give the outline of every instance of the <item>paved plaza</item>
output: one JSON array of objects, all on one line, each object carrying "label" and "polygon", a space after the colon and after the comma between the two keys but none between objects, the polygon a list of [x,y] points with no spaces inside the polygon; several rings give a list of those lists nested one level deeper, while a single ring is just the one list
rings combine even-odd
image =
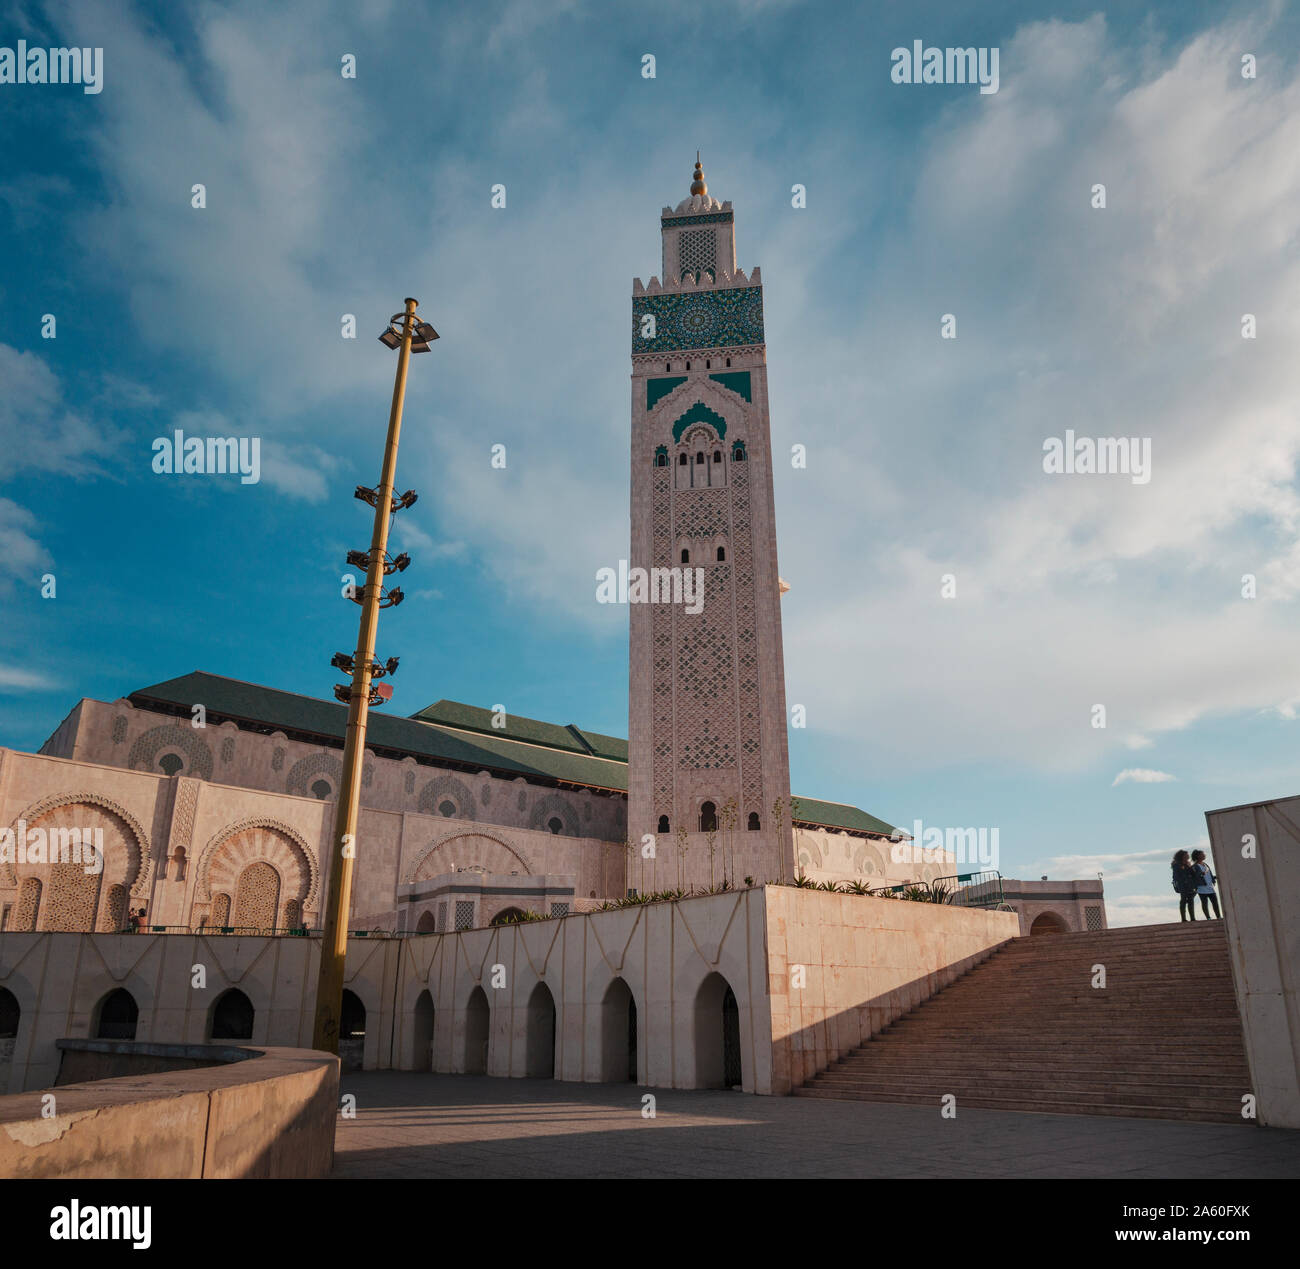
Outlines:
[{"label": "paved plaza", "polygon": [[[1300,1132],[1237,1125],[969,1110],[945,1121],[936,1108],[641,1087],[376,1071],[345,1076],[342,1091],[357,1096],[356,1119],[339,1119],[335,1177],[449,1177],[772,1178],[795,1177],[1069,1177],[1300,1178]],[[642,1118],[642,1098],[649,1093],[656,1099],[656,1119]]]}]

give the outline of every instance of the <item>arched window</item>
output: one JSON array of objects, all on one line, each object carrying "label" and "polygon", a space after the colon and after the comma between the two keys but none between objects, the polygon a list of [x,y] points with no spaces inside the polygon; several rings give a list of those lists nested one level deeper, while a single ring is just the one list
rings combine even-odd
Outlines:
[{"label": "arched window", "polygon": [[255,1010],[249,998],[239,989],[233,987],[222,994],[213,1005],[210,1028],[210,1038],[214,1040],[248,1040],[252,1038]]},{"label": "arched window", "polygon": [[110,1039],[135,1040],[138,1017],[138,1007],[130,993],[124,989],[118,988],[103,998],[98,1007],[94,1039]]},{"label": "arched window", "polygon": [[180,756],[174,753],[168,753],[159,759],[159,767],[169,777],[174,775],[184,767],[184,761]]},{"label": "arched window", "polygon": [[172,860],[174,867],[174,879],[180,881],[185,880],[187,865],[187,853],[184,847],[178,846],[173,853]]},{"label": "arched window", "polygon": [[742,462],[746,461],[746,456],[744,447],[742,443],[738,442],[733,446],[732,459],[733,462]]},{"label": "arched window", "polygon": [[344,989],[342,993],[340,1027],[339,1032],[340,1040],[364,1038],[366,1027],[366,1010],[364,1004],[352,990]]},{"label": "arched window", "polygon": [[666,452],[660,451],[655,454],[654,463],[655,467],[666,467],[668,464],[668,460]]},{"label": "arched window", "polygon": [[690,554],[689,549],[683,548],[681,552],[681,563],[686,564],[690,562]]},{"label": "arched window", "polygon": [[363,1069],[366,1025],[366,1010],[364,1004],[354,992],[344,989],[342,993],[338,1043],[338,1051],[341,1069],[349,1072]]},{"label": "arched window", "polygon": [[17,999],[12,992],[5,988],[0,988],[0,1040],[16,1038],[21,1012]]},{"label": "arched window", "polygon": [[562,821],[557,817],[552,817],[547,821],[547,826],[550,832],[557,835],[561,833],[563,828]]},{"label": "arched window", "polygon": [[711,360],[706,359],[706,370],[711,370]]},{"label": "arched window", "polygon": [[691,368],[691,364],[688,360],[685,364],[685,370],[689,372]]},{"label": "arched window", "polygon": [[725,547],[721,546],[718,546],[716,552],[716,560],[719,562],[724,562],[726,557],[725,551]]},{"label": "arched window", "polygon": [[684,452],[679,455],[679,465],[683,466],[687,465],[688,461],[688,457]]},{"label": "arched window", "polygon": [[702,451],[697,453],[695,461],[697,465],[704,463],[705,459],[704,453]]},{"label": "arched window", "polygon": [[312,794],[319,800],[326,800],[330,797],[332,790],[330,784],[326,781],[322,779],[314,782],[311,787]]},{"label": "arched window", "polygon": [[722,455],[720,450],[714,452],[713,457],[713,462],[716,464],[720,464],[722,461]]},{"label": "arched window", "polygon": [[726,368],[731,368],[731,358],[727,357],[725,361]]},{"label": "arched window", "polygon": [[438,809],[440,814],[448,818],[453,817],[456,812],[456,806],[449,800],[443,800],[439,805]]},{"label": "arched window", "polygon": [[700,830],[706,832],[717,831],[717,822],[716,805],[711,801],[707,801],[701,804],[700,813]]},{"label": "arched window", "polygon": [[747,826],[749,831],[756,831],[760,829],[760,820],[758,812],[750,812],[748,816],[748,822]]},{"label": "arched window", "polygon": [[665,372],[671,372],[671,363],[665,363]]},{"label": "arched window", "polygon": [[669,816],[665,815],[661,815],[658,820],[657,832],[661,834],[667,834],[670,830]]}]

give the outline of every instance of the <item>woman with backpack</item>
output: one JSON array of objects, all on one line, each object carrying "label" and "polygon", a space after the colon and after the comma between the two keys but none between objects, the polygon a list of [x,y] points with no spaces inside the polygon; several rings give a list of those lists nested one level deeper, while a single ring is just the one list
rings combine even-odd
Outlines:
[{"label": "woman with backpack", "polygon": [[1171,862],[1173,888],[1180,896],[1179,910],[1182,921],[1195,920],[1195,900],[1197,891],[1201,881],[1200,875],[1193,866],[1188,851],[1184,849],[1175,853]]},{"label": "woman with backpack", "polygon": [[1197,875],[1198,883],[1197,892],[1199,896],[1204,919],[1210,919],[1209,908],[1213,907],[1215,919],[1221,919],[1215,886],[1217,880],[1208,864],[1205,852],[1199,849],[1191,853],[1191,857],[1193,869]]}]

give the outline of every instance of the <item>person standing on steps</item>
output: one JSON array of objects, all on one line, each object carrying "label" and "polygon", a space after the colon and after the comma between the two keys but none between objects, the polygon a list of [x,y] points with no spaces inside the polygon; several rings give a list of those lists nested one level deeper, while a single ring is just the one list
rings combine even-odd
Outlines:
[{"label": "person standing on steps", "polygon": [[1200,875],[1193,866],[1188,851],[1184,849],[1175,853],[1171,862],[1173,888],[1180,896],[1179,910],[1182,921],[1195,921],[1195,898],[1200,882]]},{"label": "person standing on steps", "polygon": [[1193,868],[1198,878],[1197,892],[1200,898],[1202,912],[1205,919],[1210,919],[1209,910],[1213,906],[1214,919],[1221,919],[1215,886],[1216,878],[1208,864],[1205,852],[1198,849],[1191,854]]}]

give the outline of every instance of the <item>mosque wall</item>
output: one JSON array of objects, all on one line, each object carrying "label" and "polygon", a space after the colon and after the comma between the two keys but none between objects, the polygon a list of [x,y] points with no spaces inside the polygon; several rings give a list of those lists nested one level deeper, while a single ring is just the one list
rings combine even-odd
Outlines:
[{"label": "mosque wall", "polygon": [[[265,736],[227,722],[194,728],[190,720],[139,708],[124,699],[112,703],[83,699],[55,733],[42,752],[123,769],[185,775],[216,783],[330,801],[337,796],[342,771],[342,749],[288,739],[282,731]],[[363,767],[361,805],[383,811],[426,814],[580,837],[622,841],[625,837],[626,800],[621,792],[610,796],[583,790],[559,790],[522,779],[447,770],[405,758],[376,757],[369,749]]]},{"label": "mosque wall", "polygon": [[[425,1070],[677,1088],[734,1086],[759,1094],[784,1093],[889,1020],[890,1012],[912,1007],[1016,931],[1016,914],[953,910],[923,904],[768,887],[457,933],[349,940],[344,986],[365,1011],[355,1057],[367,1068]],[[133,935],[9,931],[0,936],[0,988],[12,992],[20,1012],[7,1067],[0,1066],[0,1093],[52,1086],[58,1073],[58,1038],[93,1037],[104,1029],[111,993],[126,991],[136,1012],[129,1039],[194,1045],[222,1039],[289,1048],[310,1045],[320,938],[181,934]],[[248,1034],[229,1035],[230,1018],[243,1018]],[[629,1092],[629,1112],[640,1111],[640,1093]]]}]

